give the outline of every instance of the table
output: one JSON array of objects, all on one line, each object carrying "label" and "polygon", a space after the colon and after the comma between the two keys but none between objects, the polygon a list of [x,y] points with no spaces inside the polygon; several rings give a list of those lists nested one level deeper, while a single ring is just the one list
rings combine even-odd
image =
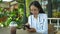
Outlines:
[{"label": "table", "polygon": [[39,33],[33,32],[35,33],[33,33],[25,31],[27,30],[20,29],[20,33],[18,29],[17,32],[17,33],[22,34],[41,34]]},{"label": "table", "polygon": [[[16,34],[41,34],[39,33],[30,33],[25,30],[21,29],[16,29]],[[11,32],[10,28],[6,28],[8,27],[4,28],[0,28],[0,34],[12,34],[9,32]]]}]

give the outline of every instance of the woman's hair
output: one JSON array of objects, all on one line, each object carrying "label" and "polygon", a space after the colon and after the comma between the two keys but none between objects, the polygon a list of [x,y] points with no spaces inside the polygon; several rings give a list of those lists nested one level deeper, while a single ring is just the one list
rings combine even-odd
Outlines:
[{"label": "woman's hair", "polygon": [[[32,5],[33,5],[38,8],[39,12],[40,13],[44,13],[44,12],[41,6],[38,1],[34,1],[30,4],[29,9],[31,6]],[[32,14],[31,11],[30,14]]]}]

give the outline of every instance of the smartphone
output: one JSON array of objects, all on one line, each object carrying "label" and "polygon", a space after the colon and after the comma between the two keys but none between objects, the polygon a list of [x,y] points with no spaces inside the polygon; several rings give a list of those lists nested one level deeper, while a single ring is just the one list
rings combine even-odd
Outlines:
[{"label": "smartphone", "polygon": [[32,29],[27,25],[22,25],[25,27],[29,29]]}]

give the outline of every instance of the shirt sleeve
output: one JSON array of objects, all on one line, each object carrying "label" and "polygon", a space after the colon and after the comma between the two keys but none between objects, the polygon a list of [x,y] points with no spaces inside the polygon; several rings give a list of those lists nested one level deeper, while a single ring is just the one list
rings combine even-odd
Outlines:
[{"label": "shirt sleeve", "polygon": [[31,24],[31,14],[28,18],[28,22],[30,26],[30,29],[32,27]]}]

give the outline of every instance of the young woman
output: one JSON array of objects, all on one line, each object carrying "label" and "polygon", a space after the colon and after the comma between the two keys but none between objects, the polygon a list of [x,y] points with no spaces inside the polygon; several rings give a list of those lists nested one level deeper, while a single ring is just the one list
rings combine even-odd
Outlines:
[{"label": "young woman", "polygon": [[44,34],[48,34],[48,25],[47,18],[47,14],[45,14],[41,6],[38,1],[33,1],[30,5],[29,7],[31,12],[31,14],[28,18],[28,23],[31,29],[26,29],[30,32],[36,32]]}]

